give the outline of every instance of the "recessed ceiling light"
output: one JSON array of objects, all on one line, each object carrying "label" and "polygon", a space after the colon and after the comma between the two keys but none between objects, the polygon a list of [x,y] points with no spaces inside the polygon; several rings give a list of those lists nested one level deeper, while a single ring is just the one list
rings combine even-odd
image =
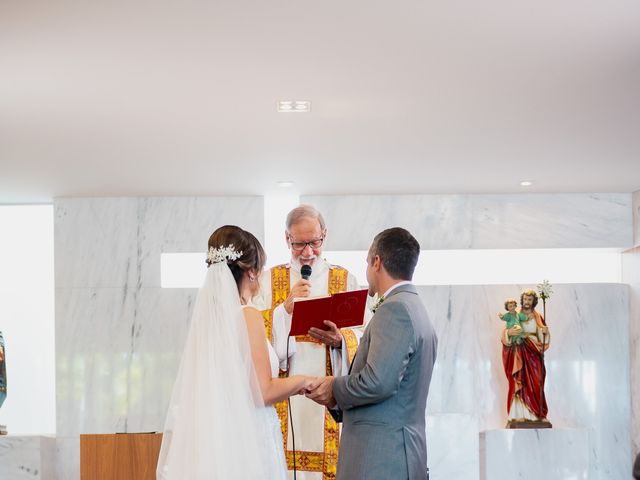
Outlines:
[{"label": "recessed ceiling light", "polygon": [[282,101],[277,101],[277,111],[280,113],[305,113],[310,112],[311,108],[311,102],[306,100],[305,101],[289,100]]},{"label": "recessed ceiling light", "polygon": [[530,181],[522,181],[521,180],[520,185],[524,187],[531,186],[534,184]]},{"label": "recessed ceiling light", "polygon": [[277,184],[278,187],[284,188],[288,188],[293,186],[295,182],[291,181],[278,181]]}]

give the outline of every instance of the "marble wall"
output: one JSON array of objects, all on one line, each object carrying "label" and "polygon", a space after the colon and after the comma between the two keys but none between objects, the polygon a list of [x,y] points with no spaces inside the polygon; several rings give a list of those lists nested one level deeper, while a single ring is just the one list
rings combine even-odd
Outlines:
[{"label": "marble wall", "polygon": [[[331,250],[367,249],[373,236],[384,228],[400,225],[411,230],[424,249],[509,248],[628,248],[640,238],[640,191],[633,194],[436,195],[304,196],[301,201],[315,205],[326,217],[329,233],[326,249]],[[627,478],[630,466],[630,384],[640,393],[640,381],[630,380],[629,333],[637,340],[631,346],[633,372],[640,371],[637,319],[630,322],[629,308],[638,310],[638,290],[621,285],[558,285],[554,308],[563,308],[561,331],[554,333],[554,344],[548,358],[562,354],[562,361],[554,362],[547,368],[560,368],[559,377],[571,387],[566,394],[551,374],[548,386],[551,420],[558,426],[588,429],[594,433],[591,439],[590,478]],[[478,478],[477,432],[502,427],[506,387],[494,342],[496,331],[481,331],[482,341],[467,332],[470,321],[477,322],[478,317],[455,312],[475,312],[492,320],[506,297],[518,294],[519,287],[486,287],[422,287],[426,306],[437,313],[436,322],[447,321],[438,327],[446,337],[439,356],[440,385],[435,387],[429,408],[433,440],[430,449],[433,478]],[[610,401],[620,402],[620,414],[611,412]],[[635,433],[640,429],[640,414],[634,414]],[[567,395],[583,404],[575,408],[572,402],[566,402]],[[444,436],[452,430],[458,433],[456,441]],[[457,464],[449,460],[448,452],[455,452]],[[478,392],[478,383],[492,390]],[[443,400],[438,397],[446,391],[452,392]],[[554,352],[560,340],[563,350]],[[471,393],[463,387],[474,384]],[[570,348],[563,347],[564,335]],[[587,325],[582,319],[594,317]]]},{"label": "marble wall", "polygon": [[640,190],[635,191],[632,196],[633,225],[633,246],[640,246]]},{"label": "marble wall", "polygon": [[177,197],[173,198],[60,198],[54,202],[55,214],[56,342],[58,479],[79,479],[79,434],[152,431],[162,430],[167,405],[188,325],[196,291],[191,289],[160,289],[160,253],[202,252],[204,261],[208,237],[216,227],[230,223],[246,228],[263,239],[263,197],[211,197],[201,198]]},{"label": "marble wall", "polygon": [[[574,285],[554,285],[554,294],[547,304],[546,313],[551,332],[551,346],[546,355],[548,377],[545,391],[549,407],[549,419],[555,427],[586,429],[589,433],[591,459],[583,459],[590,472],[589,479],[619,479],[628,475],[630,458],[629,345],[627,333],[629,327],[628,286],[619,284]],[[507,381],[502,367],[500,336],[504,324],[497,317],[506,298],[519,296],[520,292],[532,285],[511,285],[507,286],[489,286],[419,287],[420,294],[434,324],[439,338],[439,351],[431,385],[427,411],[431,418],[428,424],[429,465],[432,471],[432,480],[459,479],[475,480],[479,478],[478,436],[481,431],[503,428],[506,422],[506,403]]]},{"label": "marble wall", "polygon": [[636,247],[624,253],[623,258],[623,281],[629,284],[630,294],[630,329],[629,333],[630,353],[631,410],[632,432],[632,450],[634,454],[640,453],[640,247]]},{"label": "marble wall", "polygon": [[301,201],[316,206],[325,216],[329,232],[326,249],[331,250],[367,250],[374,235],[385,228],[401,225],[411,231],[424,249],[587,248],[610,247],[628,248],[632,241],[632,194],[527,194],[523,195],[444,195],[302,196]]},{"label": "marble wall", "polygon": [[[187,289],[160,289],[160,253],[204,251],[208,235],[219,224],[238,223],[263,238],[263,199],[255,197],[212,198],[100,198],[56,199],[55,206],[58,479],[79,479],[79,434],[160,430],[196,291]],[[374,234],[388,226],[402,224],[415,232],[424,248],[630,247],[633,237],[631,195],[598,195],[420,196],[390,196],[302,197],[325,212],[331,234],[326,248],[338,250],[367,249]],[[547,312],[554,342],[547,355],[549,418],[557,427],[589,430],[589,479],[624,478],[625,466],[630,462],[629,311],[629,287],[619,285],[557,285]],[[436,326],[441,343],[428,406],[429,459],[433,479],[479,480],[479,433],[505,424],[506,381],[501,364],[499,337],[501,324],[496,315],[506,297],[517,295],[525,285],[502,286],[423,286],[419,290]]]},{"label": "marble wall", "polygon": [[634,248],[627,250],[623,255],[623,282],[629,284],[630,292],[630,365],[631,393],[632,445],[632,451],[635,456],[640,452],[640,190],[633,193],[633,214]]}]

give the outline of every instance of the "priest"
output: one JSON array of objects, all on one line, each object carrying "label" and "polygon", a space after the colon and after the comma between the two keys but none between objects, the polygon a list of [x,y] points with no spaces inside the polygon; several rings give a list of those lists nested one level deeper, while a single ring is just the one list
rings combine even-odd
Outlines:
[{"label": "priest", "polygon": [[[339,376],[347,373],[362,334],[362,328],[338,329],[332,322],[326,321],[327,330],[311,329],[305,336],[289,337],[294,298],[320,296],[358,289],[358,283],[355,277],[344,268],[330,264],[321,258],[323,246],[327,236],[327,230],[323,216],[311,205],[301,205],[289,212],[286,221],[285,238],[291,253],[290,263],[273,267],[262,275],[260,294],[254,300],[255,306],[263,310],[267,335],[272,343],[281,363],[281,375],[298,374],[317,376],[334,375]],[[337,465],[339,442],[339,427],[326,409],[303,396],[290,398],[291,406],[286,401],[276,405],[281,422],[285,447],[285,454],[289,470],[296,469],[298,480],[319,480],[335,477]]]}]

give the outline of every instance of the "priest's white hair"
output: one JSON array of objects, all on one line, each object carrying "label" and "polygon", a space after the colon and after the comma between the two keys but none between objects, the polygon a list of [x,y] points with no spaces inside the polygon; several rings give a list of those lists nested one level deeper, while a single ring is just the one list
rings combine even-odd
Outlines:
[{"label": "priest's white hair", "polygon": [[286,227],[287,231],[290,231],[291,227],[299,222],[303,218],[312,218],[318,220],[322,231],[326,229],[325,221],[322,215],[316,208],[311,205],[307,204],[302,204],[292,210],[291,210],[287,216],[286,221]]}]

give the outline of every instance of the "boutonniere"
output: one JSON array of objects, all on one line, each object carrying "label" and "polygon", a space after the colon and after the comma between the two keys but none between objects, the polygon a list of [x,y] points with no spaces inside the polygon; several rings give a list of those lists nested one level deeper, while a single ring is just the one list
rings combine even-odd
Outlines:
[{"label": "boutonniere", "polygon": [[383,296],[379,298],[378,299],[375,303],[371,308],[372,313],[376,314],[375,313],[376,311],[379,307],[384,301],[384,296]]}]

